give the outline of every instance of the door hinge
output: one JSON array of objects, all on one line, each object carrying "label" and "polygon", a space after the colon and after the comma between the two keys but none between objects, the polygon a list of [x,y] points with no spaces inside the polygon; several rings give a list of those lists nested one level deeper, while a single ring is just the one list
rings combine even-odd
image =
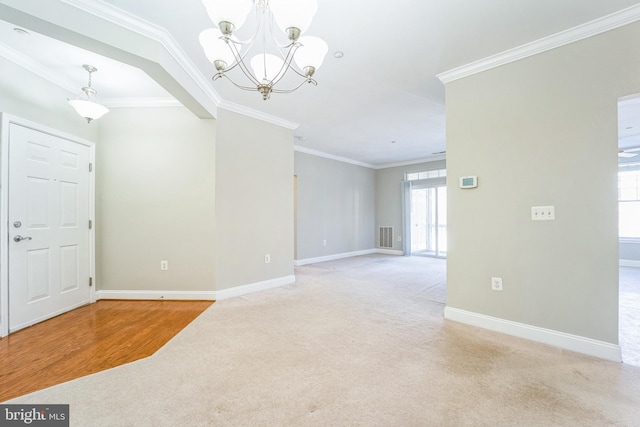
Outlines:
[{"label": "door hinge", "polygon": [[92,172],[93,166],[93,164],[91,163],[89,163],[89,172]]},{"label": "door hinge", "polygon": [[92,229],[92,220],[89,220],[89,229]]},{"label": "door hinge", "polygon": [[93,284],[93,280],[91,276],[89,279],[89,285],[91,288]]}]

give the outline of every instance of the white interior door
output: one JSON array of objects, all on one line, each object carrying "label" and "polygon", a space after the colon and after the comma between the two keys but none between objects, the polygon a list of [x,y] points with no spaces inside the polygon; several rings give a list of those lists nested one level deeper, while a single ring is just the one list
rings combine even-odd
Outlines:
[{"label": "white interior door", "polygon": [[90,147],[12,123],[9,128],[9,191],[8,205],[9,249],[8,254],[9,332],[20,329],[90,302],[90,243],[89,226],[90,204],[89,165]]}]

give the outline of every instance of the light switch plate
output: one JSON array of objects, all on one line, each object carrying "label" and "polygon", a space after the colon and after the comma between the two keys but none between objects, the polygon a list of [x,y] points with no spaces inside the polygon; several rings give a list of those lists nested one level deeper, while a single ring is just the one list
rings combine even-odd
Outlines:
[{"label": "light switch plate", "polygon": [[535,221],[546,220],[555,220],[555,206],[533,206],[531,209],[531,219]]}]

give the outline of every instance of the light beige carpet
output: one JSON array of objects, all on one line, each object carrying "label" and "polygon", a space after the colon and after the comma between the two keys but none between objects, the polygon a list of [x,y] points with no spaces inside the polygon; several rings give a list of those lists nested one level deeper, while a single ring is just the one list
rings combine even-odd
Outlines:
[{"label": "light beige carpet", "polygon": [[15,399],[12,403],[69,403],[72,426],[607,426],[640,426],[640,368],[609,362],[443,320],[445,265],[441,260],[372,255],[296,268],[297,284],[216,303],[152,357]]}]

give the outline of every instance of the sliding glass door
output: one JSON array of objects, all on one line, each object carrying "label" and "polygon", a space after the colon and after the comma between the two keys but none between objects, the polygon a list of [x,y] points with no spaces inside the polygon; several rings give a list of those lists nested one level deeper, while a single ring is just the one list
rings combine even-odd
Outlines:
[{"label": "sliding glass door", "polygon": [[426,187],[421,187],[413,186],[411,189],[410,225],[411,235],[411,254],[440,257],[446,257],[447,248],[446,215],[447,200],[446,186]]}]

